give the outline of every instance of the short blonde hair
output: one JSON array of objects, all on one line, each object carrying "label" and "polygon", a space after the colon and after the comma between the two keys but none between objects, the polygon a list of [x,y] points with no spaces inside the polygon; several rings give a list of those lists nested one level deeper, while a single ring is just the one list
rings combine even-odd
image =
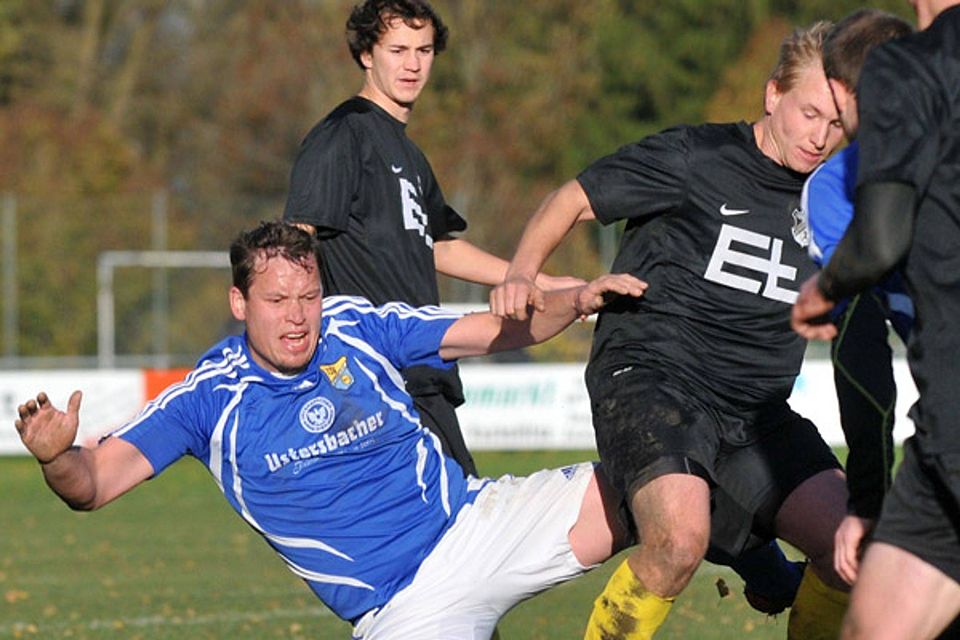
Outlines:
[{"label": "short blonde hair", "polygon": [[833,26],[831,21],[819,21],[807,27],[795,29],[781,44],[778,62],[768,79],[774,82],[781,93],[785,93],[794,87],[803,71],[813,64],[818,66],[822,65],[824,43]]}]

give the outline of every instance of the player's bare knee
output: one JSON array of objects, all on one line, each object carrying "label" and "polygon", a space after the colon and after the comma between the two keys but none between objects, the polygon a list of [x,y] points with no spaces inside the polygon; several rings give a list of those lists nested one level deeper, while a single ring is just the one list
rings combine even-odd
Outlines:
[{"label": "player's bare knee", "polygon": [[689,582],[706,552],[708,541],[708,533],[697,530],[688,529],[684,530],[660,531],[654,534],[643,533],[640,538],[638,552],[633,559],[643,563],[652,563],[660,577],[662,586],[665,590],[678,592]]}]

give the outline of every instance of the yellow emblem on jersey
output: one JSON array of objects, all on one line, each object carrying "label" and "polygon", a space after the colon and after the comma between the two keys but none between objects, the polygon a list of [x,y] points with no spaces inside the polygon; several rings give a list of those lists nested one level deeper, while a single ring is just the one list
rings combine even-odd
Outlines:
[{"label": "yellow emblem on jersey", "polygon": [[349,388],[354,382],[354,377],[348,367],[346,356],[343,356],[333,364],[320,365],[320,369],[327,377],[333,386],[338,389],[345,390]]}]

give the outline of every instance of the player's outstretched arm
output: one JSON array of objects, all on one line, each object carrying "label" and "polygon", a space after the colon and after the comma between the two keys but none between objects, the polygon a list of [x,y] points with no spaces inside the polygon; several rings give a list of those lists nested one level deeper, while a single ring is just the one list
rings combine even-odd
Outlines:
[{"label": "player's outstretched arm", "polygon": [[46,393],[40,392],[37,397],[19,405],[15,426],[24,445],[40,463],[47,485],[72,508],[78,510],[92,510],[104,505],[151,476],[154,471],[148,460],[131,444],[116,438],[109,438],[96,447],[90,448],[73,446],[79,426],[79,413],[82,397],[81,392],[76,391],[70,396],[66,411],[62,411],[53,406]]},{"label": "player's outstretched arm", "polygon": [[[499,285],[504,281],[510,262],[481,249],[465,239],[450,237],[436,240],[434,247],[435,270],[444,275],[479,284],[491,286]],[[560,276],[551,276],[541,273],[536,276],[535,286],[544,291],[580,286],[587,283],[579,278]]]},{"label": "player's outstretched arm", "polygon": [[537,276],[545,261],[577,222],[595,219],[588,197],[578,181],[571,180],[547,196],[527,223],[516,252],[502,283],[490,293],[490,309],[495,316],[526,321],[530,307],[542,311],[544,307],[543,291],[537,287]]},{"label": "player's outstretched arm", "polygon": [[629,274],[606,274],[583,286],[546,292],[542,311],[538,309],[525,320],[521,321],[498,317],[489,312],[471,314],[457,320],[447,331],[441,343],[440,356],[447,360],[476,356],[525,347],[547,340],[560,332],[579,317],[590,315],[602,308],[610,298],[622,295],[641,297],[647,288],[646,283]]}]

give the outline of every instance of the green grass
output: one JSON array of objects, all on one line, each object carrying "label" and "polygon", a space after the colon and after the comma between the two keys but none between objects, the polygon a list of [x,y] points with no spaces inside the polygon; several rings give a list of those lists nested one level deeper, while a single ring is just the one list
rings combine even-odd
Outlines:
[{"label": "green grass", "polygon": [[[0,458],[0,638],[180,639],[185,638],[349,638],[349,626],[335,618],[228,507],[205,469],[194,461],[184,461],[98,513],[72,513],[48,490],[34,461],[24,458]],[[751,610],[739,594],[743,584],[730,570],[705,564],[678,600],[657,639],[786,638],[786,617],[768,618]],[[499,624],[502,640],[579,638],[596,596],[618,562],[616,558],[591,573],[519,605]],[[485,475],[517,474],[592,458],[590,452],[477,453],[477,465]],[[722,578],[732,590],[727,598],[719,598],[716,579]]]}]

